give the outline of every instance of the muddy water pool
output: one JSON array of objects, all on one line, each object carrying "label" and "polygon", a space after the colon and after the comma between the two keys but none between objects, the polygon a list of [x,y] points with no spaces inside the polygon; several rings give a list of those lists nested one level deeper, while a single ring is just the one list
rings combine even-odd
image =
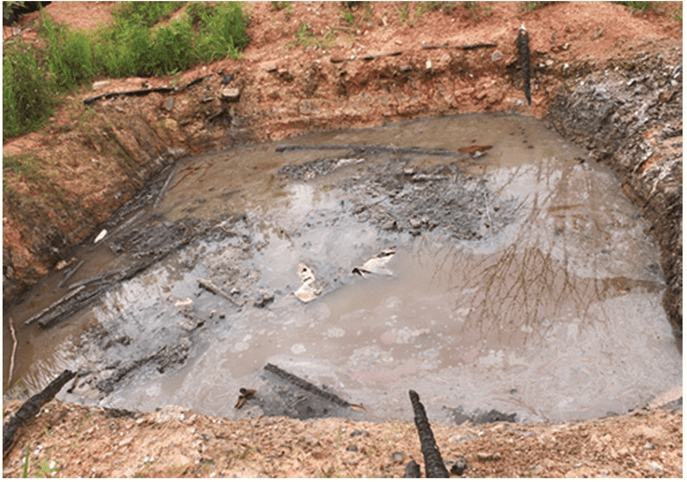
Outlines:
[{"label": "muddy water pool", "polygon": [[[190,218],[214,227],[164,259],[102,295],[99,301],[52,328],[24,327],[22,322],[67,292],[56,288],[60,276],[48,276],[22,303],[5,311],[18,329],[19,349],[12,380],[8,380],[8,338],[5,332],[5,384],[37,389],[66,367],[88,374],[62,399],[146,411],[174,403],[204,413],[243,419],[261,414],[258,407],[233,408],[241,387],[261,387],[262,369],[269,362],[365,407],[366,419],[412,419],[407,391],[418,391],[431,419],[449,424],[477,411],[515,412],[520,421],[581,419],[628,411],[682,382],[682,360],[660,301],[665,287],[657,247],[637,209],[625,198],[614,174],[531,118],[493,114],[416,120],[372,129],[312,134],[283,143],[319,146],[343,144],[456,151],[467,146],[493,146],[482,156],[446,156],[412,151],[336,149],[275,152],[276,142],[240,147],[180,160],[163,198],[130,228],[163,229]],[[72,282],[127,263],[104,242],[74,253],[86,262]],[[357,274],[352,271],[385,251],[377,272]],[[199,287],[198,279],[213,281],[227,296],[219,296]],[[305,267],[317,280],[307,287],[298,273]],[[313,299],[305,303],[295,296],[302,288]]]}]

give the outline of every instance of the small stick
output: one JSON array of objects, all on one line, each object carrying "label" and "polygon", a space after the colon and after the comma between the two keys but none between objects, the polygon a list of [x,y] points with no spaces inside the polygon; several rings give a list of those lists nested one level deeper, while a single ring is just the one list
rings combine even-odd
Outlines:
[{"label": "small stick", "polygon": [[76,272],[84,263],[84,260],[81,260],[75,267],[68,271],[63,280],[58,284],[58,288],[61,288]]},{"label": "small stick", "polygon": [[164,185],[163,186],[158,194],[156,199],[153,205],[153,209],[156,209],[161,199],[166,191],[171,180],[177,171],[173,168],[167,178]]},{"label": "small stick", "polygon": [[475,43],[477,44],[460,45],[455,47],[458,49],[466,50],[470,50],[478,48],[484,48],[495,47],[499,45],[496,43]]},{"label": "small stick", "polygon": [[12,380],[14,365],[15,358],[17,345],[17,340],[12,318],[9,316],[9,325],[11,334],[13,341],[13,346],[11,354],[9,372],[8,378],[8,382]]},{"label": "small stick", "polygon": [[219,287],[210,281],[202,279],[198,279],[199,286],[216,295],[222,296],[229,301],[235,305],[240,307],[241,305],[234,300],[226,293]]}]

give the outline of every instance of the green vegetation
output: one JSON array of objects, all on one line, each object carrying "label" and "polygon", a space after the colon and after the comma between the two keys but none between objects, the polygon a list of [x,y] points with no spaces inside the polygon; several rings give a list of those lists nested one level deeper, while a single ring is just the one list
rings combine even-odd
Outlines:
[{"label": "green vegetation", "polygon": [[617,4],[624,5],[630,8],[632,12],[637,11],[645,11],[653,8],[652,2],[646,1],[618,1],[616,2],[611,2]]},{"label": "green vegetation", "polygon": [[168,1],[163,1],[159,2],[153,1],[148,2],[128,2],[118,5],[112,12],[113,16],[118,23],[123,24],[133,21],[149,27],[161,20],[168,19],[174,11],[178,10],[186,2]]},{"label": "green vegetation", "polygon": [[394,5],[395,10],[400,19],[401,23],[404,23],[411,27],[416,23],[417,18],[413,18],[411,14],[410,8],[408,4],[403,2],[399,5]]},{"label": "green vegetation", "polygon": [[7,41],[4,47],[3,54],[3,136],[16,136],[37,128],[52,114],[52,110],[55,105],[54,97],[55,85],[47,80],[44,62],[41,58],[41,53],[32,46],[23,42]]},{"label": "green vegetation", "polygon": [[484,2],[476,1],[469,1],[467,2],[463,2],[463,6],[468,9],[469,9],[474,19],[477,20],[482,17],[490,16],[491,12],[491,6],[487,5],[485,6]]},{"label": "green vegetation", "polygon": [[451,14],[454,10],[456,6],[456,2],[448,1],[431,1],[427,2],[423,2],[419,8],[421,9],[423,13],[430,10],[436,11],[440,11],[445,14]]},{"label": "green vegetation", "polygon": [[271,4],[274,9],[277,10],[287,9],[287,11],[291,11],[291,6],[290,2],[284,1],[271,1]]},{"label": "green vegetation", "polygon": [[335,31],[331,29],[326,32],[322,37],[318,37],[316,33],[312,31],[310,24],[302,24],[297,33],[297,39],[286,44],[290,46],[303,46],[306,50],[309,46],[313,46],[317,49],[325,49],[330,47],[335,41]]},{"label": "green vegetation", "polygon": [[[398,5],[394,5],[394,8],[401,22],[406,24],[411,27],[415,25],[422,15],[428,11],[440,11],[446,14],[452,13],[455,8],[456,4],[455,2],[438,1],[431,1],[427,2],[417,2],[414,12],[407,2],[402,2]],[[464,2],[464,4],[477,4],[482,2]]]},{"label": "green vegetation", "polygon": [[51,467],[47,460],[44,460],[40,462],[35,475],[36,478],[48,478],[53,477],[55,473],[61,470],[62,466],[57,466]]},{"label": "green vegetation", "polygon": [[126,2],[117,6],[113,13],[114,24],[89,34],[80,31],[72,32],[67,26],[55,24],[48,16],[43,15],[40,33],[47,47],[38,50],[20,40],[12,40],[5,43],[3,59],[3,136],[16,136],[35,130],[52,114],[52,109],[59,100],[57,94],[69,92],[99,76],[114,77],[168,75],[185,70],[197,63],[206,63],[226,57],[237,58],[249,41],[246,29],[249,19],[243,14],[242,4],[235,2],[218,2],[213,5],[205,2],[191,2],[185,13],[164,26],[153,27],[158,21],[169,19],[172,13],[182,7],[186,2]]},{"label": "green vegetation", "polygon": [[682,23],[682,9],[681,5],[677,7],[676,8],[672,14],[672,18],[676,21],[680,23]]},{"label": "green vegetation", "polygon": [[555,2],[549,1],[532,1],[530,2],[522,2],[520,6],[520,9],[526,12],[530,12],[543,7],[551,4]]},{"label": "green vegetation", "polygon": [[[350,5],[345,5],[345,6],[341,8],[341,14],[344,20],[347,24],[351,26],[355,24],[355,18],[353,13],[350,7]],[[351,2],[346,2],[344,3],[348,4]]]},{"label": "green vegetation", "polygon": [[28,476],[29,459],[30,455],[30,439],[27,445],[27,446],[25,458],[24,465],[22,473],[22,478],[27,478]]}]

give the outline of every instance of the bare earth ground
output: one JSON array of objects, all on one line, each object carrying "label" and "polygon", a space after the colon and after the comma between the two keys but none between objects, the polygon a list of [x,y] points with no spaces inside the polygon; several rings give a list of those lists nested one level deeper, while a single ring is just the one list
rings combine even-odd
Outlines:
[{"label": "bare earth ground", "polygon": [[[21,441],[5,459],[3,476],[20,477],[28,437],[31,442],[31,474],[39,473],[40,464],[61,468],[53,473],[59,477],[182,477],[403,477],[405,465],[412,459],[424,466],[414,423],[400,421],[384,423],[356,422],[340,419],[300,421],[281,417],[238,422],[196,414],[178,407],[168,407],[160,411],[131,417],[98,409],[70,406],[54,401],[46,405],[39,416],[31,420],[21,437]],[[433,425],[433,432],[446,463],[465,457],[468,467],[463,476],[471,477],[682,477],[682,410],[676,413],[658,410],[585,422],[557,424],[526,424],[500,423],[478,426],[468,424],[450,427]],[[14,400],[5,409],[14,410],[20,405]]]},{"label": "bare earth ground", "polygon": [[[301,2],[281,11],[264,2],[249,4],[251,42],[240,61],[225,60],[194,68],[172,78],[116,79],[95,91],[89,86],[68,97],[45,129],[4,143],[4,153],[30,153],[41,159],[52,183],[64,189],[62,204],[45,201],[39,187],[12,171],[4,170],[5,182],[18,196],[3,201],[3,292],[7,301],[59,262],[61,250],[82,240],[159,167],[169,147],[197,152],[241,142],[284,138],[312,129],[368,126],[418,116],[501,110],[543,117],[558,87],[569,78],[631,58],[640,50],[654,56],[683,39],[681,25],[669,16],[681,3],[660,4],[658,12],[632,13],[625,7],[608,3],[560,3],[529,12],[519,11],[519,3],[481,3],[474,13],[458,2],[452,13],[428,10],[411,26],[401,23],[395,3],[371,3],[371,12],[358,3],[353,26],[343,20],[341,2]],[[234,422],[172,408],[133,417],[100,409],[66,405],[54,400],[17,435],[17,442],[4,459],[3,476],[21,477],[26,446],[31,443],[29,476],[47,473],[60,477],[95,476],[222,477],[401,476],[408,460],[423,461],[413,423],[398,421],[381,424],[332,419],[303,422],[281,418]],[[682,477],[682,409],[676,412],[653,410],[589,421],[560,424],[511,424],[432,426],[446,462],[465,456],[470,477],[567,476]],[[97,93],[141,88],[143,80],[153,86],[182,85],[202,75],[216,74],[219,69],[237,74],[233,85],[241,89],[241,101],[229,108],[229,126],[210,126],[206,119],[223,105],[217,98],[203,103],[221,88],[217,74],[195,88],[175,94],[172,110],[163,107],[167,99],[162,94],[102,101],[87,110],[81,100]],[[75,28],[91,28],[111,20],[109,10],[115,2],[55,2],[46,8],[48,15]],[[533,106],[524,106],[514,41],[522,22],[530,33],[533,62],[547,70],[533,82]],[[336,28],[336,44],[317,49],[292,46],[301,25],[307,22],[320,40],[329,27]],[[496,41],[497,48],[467,50],[422,48],[432,45],[464,45]],[[5,403],[4,421],[18,409],[20,401]],[[14,34],[36,39],[31,29],[16,33],[4,28],[5,41]],[[21,27],[36,27],[37,13],[21,21]],[[361,56],[394,53],[402,54],[365,61]],[[121,162],[121,149],[126,152],[128,162]],[[417,4],[409,3],[411,19]]]}]

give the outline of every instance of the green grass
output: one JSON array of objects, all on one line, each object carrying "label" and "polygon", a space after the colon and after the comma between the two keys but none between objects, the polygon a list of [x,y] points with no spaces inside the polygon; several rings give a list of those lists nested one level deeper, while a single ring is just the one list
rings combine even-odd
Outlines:
[{"label": "green grass", "polygon": [[186,2],[126,2],[117,6],[113,13],[115,23],[89,34],[79,31],[71,31],[67,26],[55,24],[47,15],[43,15],[40,33],[46,48],[38,49],[19,40],[6,42],[3,52],[3,137],[15,137],[40,128],[52,113],[52,109],[59,101],[59,94],[70,92],[100,76],[114,77],[169,75],[185,70],[198,63],[206,63],[228,57],[236,59],[249,42],[246,29],[249,21],[240,2],[217,2],[213,5],[205,2],[190,2],[185,14],[159,28],[150,27],[161,20],[168,18]]},{"label": "green grass", "polygon": [[287,9],[288,12],[290,12],[292,7],[291,6],[290,2],[286,1],[271,1],[271,4],[274,9],[277,10]]},{"label": "green grass", "polygon": [[456,6],[456,2],[446,1],[431,1],[427,2],[422,2],[420,8],[423,14],[426,11],[440,11],[445,14],[451,14],[454,10]]},{"label": "green grass", "polygon": [[678,6],[675,10],[672,15],[672,18],[676,21],[680,23],[682,23],[682,10],[681,6]]},{"label": "green grass", "polygon": [[[417,24],[422,15],[428,11],[441,11],[446,14],[452,13],[455,8],[456,2],[432,1],[427,2],[420,2],[416,5],[414,11],[407,2],[401,2],[394,5],[394,9],[399,19],[401,24],[405,24],[412,27]],[[462,2],[467,3],[482,3],[480,2]]]},{"label": "green grass", "polygon": [[646,1],[618,1],[616,2],[611,2],[618,4],[626,6],[630,8],[632,12],[637,11],[645,11],[653,8],[652,2]]},{"label": "green grass", "polygon": [[354,25],[355,23],[355,17],[351,9],[351,5],[346,5],[340,8],[341,11],[341,15],[345,22],[350,26]]},{"label": "green grass", "polygon": [[336,41],[336,35],[335,30],[331,29],[325,33],[322,37],[318,37],[316,33],[311,30],[311,26],[308,24],[302,24],[296,35],[297,39],[286,44],[289,46],[302,46],[306,49],[311,46],[320,49],[325,49],[330,47]]},{"label": "green grass", "polygon": [[30,440],[29,440],[26,451],[25,460],[22,473],[22,478],[27,478],[28,476],[29,459],[30,455]]},{"label": "green grass", "polygon": [[46,64],[43,53],[26,43],[19,41],[9,41],[4,44],[3,54],[3,136],[17,136],[35,129],[39,128],[52,113],[53,108],[56,104],[54,96],[55,92],[54,84],[46,79]]},{"label": "green grass", "polygon": [[394,9],[400,20],[400,22],[412,27],[415,23],[416,19],[414,17],[411,13],[410,8],[408,4],[403,2],[398,5],[394,5]]},{"label": "green grass", "polygon": [[154,1],[145,1],[143,2],[128,2],[118,5],[112,12],[116,22],[123,23],[135,21],[149,27],[161,20],[169,18],[173,12],[182,7],[187,2],[167,1],[158,2]]},{"label": "green grass", "polygon": [[549,1],[532,1],[530,2],[522,2],[520,6],[520,9],[526,12],[530,12],[543,7],[551,4],[555,2]]},{"label": "green grass", "polygon": [[244,15],[241,4],[237,2],[217,2],[212,13],[207,12],[201,18],[201,22],[205,25],[200,30],[195,44],[197,58],[202,62],[208,62],[227,57],[237,59],[240,53],[248,44],[249,40],[246,29],[250,19]]}]

